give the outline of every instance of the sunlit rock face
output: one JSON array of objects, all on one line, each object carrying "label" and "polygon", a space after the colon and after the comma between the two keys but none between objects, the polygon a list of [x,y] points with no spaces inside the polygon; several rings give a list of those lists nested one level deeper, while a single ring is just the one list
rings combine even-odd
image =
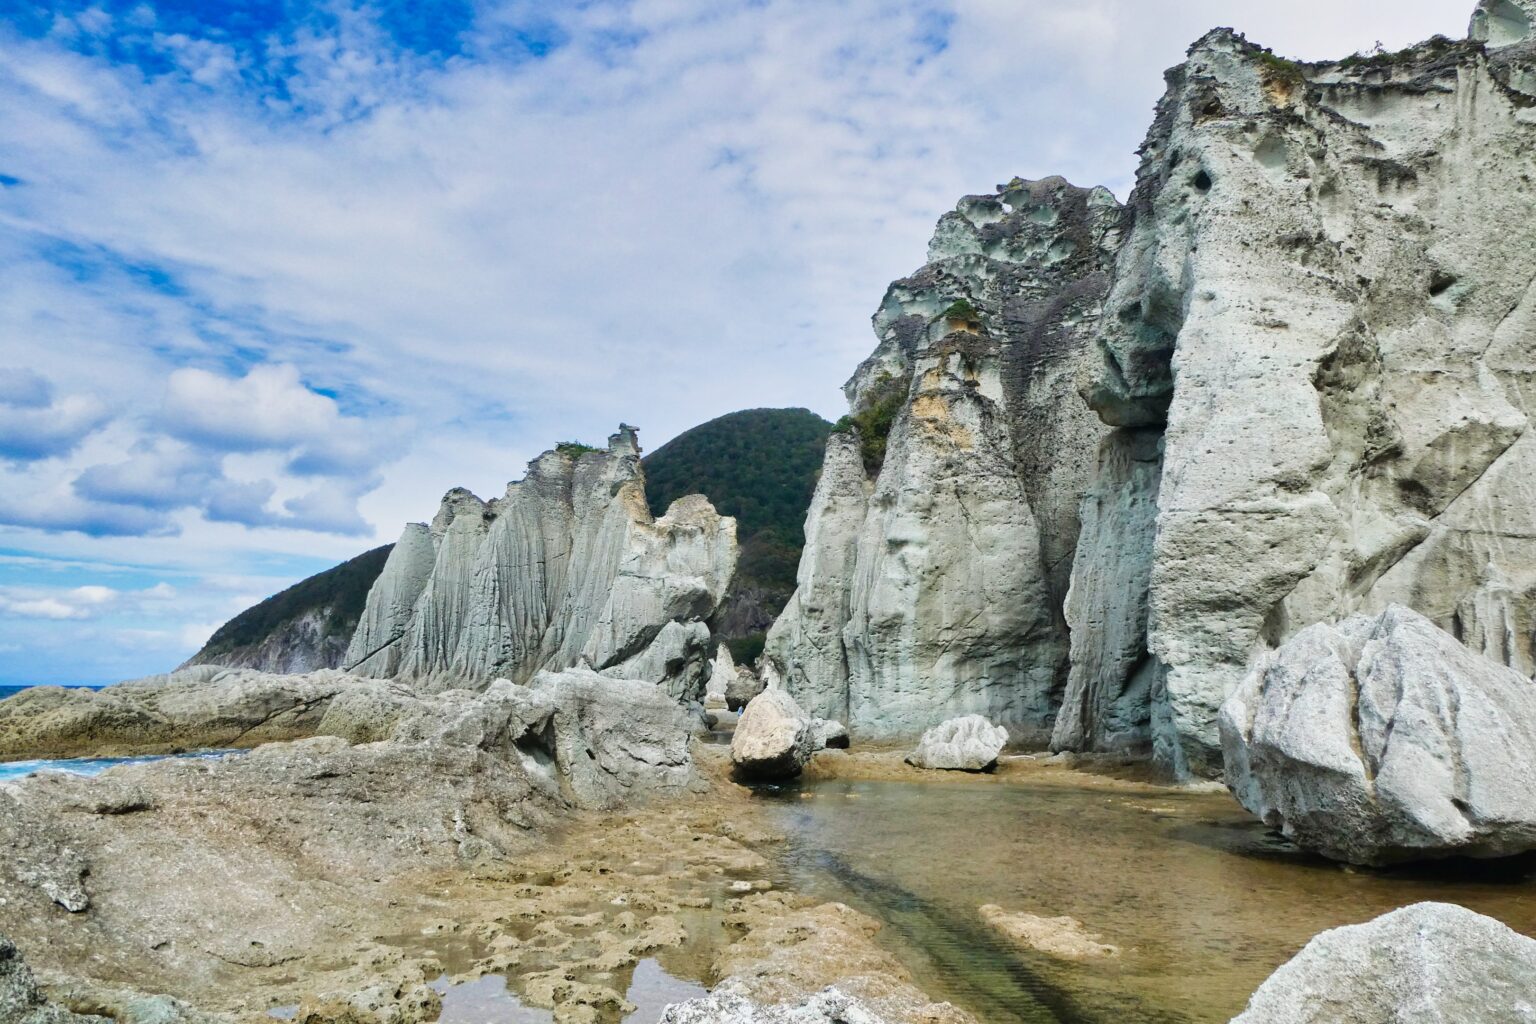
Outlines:
[{"label": "sunlit rock face", "polygon": [[583,665],[612,676],[656,682],[680,699],[701,697],[711,639],[707,624],[731,579],[736,559],[735,519],[721,516],[699,495],[680,499],[659,519],[649,514],[634,429],[622,427],[605,450],[578,450],[566,445],[535,459],[524,479],[510,484],[504,498],[486,502],[459,488],[449,492],[431,526],[409,525],[373,589],[348,655],[347,670],[363,674],[405,678],[429,688],[482,683],[502,677],[525,683],[537,672]]},{"label": "sunlit rock face", "polygon": [[1022,740],[1047,737],[1066,680],[1067,630],[1061,611],[1079,530],[1078,509],[1093,471],[1094,453],[1106,429],[1076,395],[1076,379],[1093,353],[1091,340],[1108,280],[1122,210],[1106,190],[1079,189],[1058,178],[1035,182],[1015,181],[991,195],[967,197],[939,222],[923,269],[891,286],[873,321],[880,344],[844,388],[857,426],[832,438],[809,516],[797,592],[769,635],[767,660],[810,714],[845,721],[855,738],[914,738],[940,721],[967,713],[982,714]]},{"label": "sunlit rock face", "polygon": [[1074,629],[1073,687],[1056,736],[1061,747],[1112,748],[1143,727],[1161,762],[1178,774],[1220,769],[1215,713],[1253,658],[1309,625],[1399,603],[1418,610],[1473,649],[1529,675],[1536,666],[1536,445],[1527,419],[1536,359],[1536,97],[1527,92],[1529,45],[1512,34],[1529,5],[1496,0],[1479,11],[1490,46],[1437,40],[1401,54],[1314,65],[1284,63],[1224,29],[1204,37],[1174,71],[1147,142],[1098,345],[1100,364],[1084,393],[1115,434],[1106,445],[1088,533],[1079,545],[1069,612]]}]

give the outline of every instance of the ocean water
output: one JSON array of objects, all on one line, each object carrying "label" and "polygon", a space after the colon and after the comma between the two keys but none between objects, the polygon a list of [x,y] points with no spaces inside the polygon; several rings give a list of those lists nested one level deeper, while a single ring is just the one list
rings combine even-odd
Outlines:
[{"label": "ocean water", "polygon": [[0,783],[11,782],[43,770],[60,771],[83,776],[95,776],[117,765],[147,763],[171,758],[209,760],[246,753],[242,750],[203,750],[169,755],[153,755],[113,758],[81,758],[0,762]]},{"label": "ocean water", "polygon": [[[3,700],[39,684],[0,684],[0,700]],[[70,687],[82,689],[97,690],[105,688],[105,684]]]}]

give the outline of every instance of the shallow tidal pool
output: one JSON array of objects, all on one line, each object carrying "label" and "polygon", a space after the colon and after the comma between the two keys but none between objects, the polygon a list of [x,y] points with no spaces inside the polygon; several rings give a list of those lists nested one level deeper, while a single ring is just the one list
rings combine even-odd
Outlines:
[{"label": "shallow tidal pool", "polygon": [[[879,939],[899,957],[930,996],[963,1006],[987,1024],[1225,1022],[1241,1011],[1253,990],[1318,932],[1424,900],[1452,901],[1499,919],[1522,933],[1536,935],[1536,861],[1475,862],[1388,872],[1349,869],[1300,852],[1256,823],[1224,793],[1169,790],[1082,773],[1056,772],[1040,779],[984,778],[962,782],[825,781],[760,790],[789,839],[781,858],[782,882],[814,898],[845,902],[885,923]],[[1049,917],[1070,915],[1122,951],[1118,957],[1074,963],[1015,949],[990,930],[977,912],[983,903]]]}]

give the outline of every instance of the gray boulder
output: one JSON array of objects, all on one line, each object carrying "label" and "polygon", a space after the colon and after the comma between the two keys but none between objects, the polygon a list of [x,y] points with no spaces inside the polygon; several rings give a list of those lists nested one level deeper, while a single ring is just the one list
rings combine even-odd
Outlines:
[{"label": "gray boulder", "polygon": [[0,1022],[7,1024],[112,1024],[107,1018],[74,1014],[46,1000],[38,990],[34,977],[14,944],[0,935]]},{"label": "gray boulder", "polygon": [[835,988],[828,988],[797,1004],[763,1005],[738,995],[721,992],[667,1007],[659,1024],[885,1024],[885,1018],[876,1014],[856,999],[842,993]]},{"label": "gray boulder", "polygon": [[554,710],[539,734],[544,735],[564,783],[580,807],[610,809],[651,794],[679,794],[694,784],[694,766],[688,749],[694,723],[687,711],[650,681],[616,679],[577,669],[558,673],[541,672],[531,687],[532,697],[549,701]]},{"label": "gray boulder", "polygon": [[813,742],[815,749],[847,749],[850,745],[850,738],[847,728],[839,721],[816,718],[812,723]]},{"label": "gray boulder", "polygon": [[769,689],[753,698],[742,713],[732,737],[731,755],[738,772],[745,777],[766,779],[787,778],[798,775],[817,748],[813,721],[785,690]]},{"label": "gray boulder", "polygon": [[1525,1024],[1536,1019],[1536,942],[1485,916],[1452,904],[1417,903],[1363,924],[1332,929],[1315,936],[1299,954],[1276,971],[1253,995],[1246,1010],[1232,1024],[1511,1024]]},{"label": "gray boulder", "polygon": [[992,724],[980,715],[967,715],[946,721],[924,732],[916,748],[905,760],[918,768],[980,772],[992,769],[1008,739],[1007,729]]},{"label": "gray boulder", "polygon": [[724,689],[724,697],[728,710],[738,712],[745,708],[749,702],[765,690],[766,686],[765,680],[760,674],[745,666],[736,666],[733,675],[727,677]]},{"label": "gray boulder", "polygon": [[1337,625],[1311,625],[1261,661],[1221,708],[1220,723],[1229,787],[1246,808],[1302,846],[1339,860],[1365,865],[1459,855],[1491,858],[1536,848],[1536,684],[1517,672],[1473,652],[1416,612],[1394,605],[1375,618],[1356,616]]}]

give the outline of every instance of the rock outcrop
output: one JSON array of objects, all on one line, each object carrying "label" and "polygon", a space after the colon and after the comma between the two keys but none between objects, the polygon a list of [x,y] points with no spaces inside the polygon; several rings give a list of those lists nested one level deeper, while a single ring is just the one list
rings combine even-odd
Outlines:
[{"label": "rock outcrop", "polygon": [[1078,920],[1069,916],[1047,917],[1019,912],[1009,912],[998,905],[982,905],[978,912],[984,921],[1007,940],[1021,949],[1067,960],[1084,960],[1119,956],[1119,948],[1101,941],[1101,936],[1091,932]]},{"label": "rock outcrop", "polygon": [[765,1006],[738,995],[719,993],[667,1007],[661,1018],[661,1024],[887,1024],[886,1020],[855,999],[833,989],[826,990],[798,1003]]},{"label": "rock outcrop", "polygon": [[1106,430],[1075,396],[1075,377],[1085,369],[1116,243],[1121,209],[1109,193],[1050,180],[1003,185],[995,195],[969,196],[939,222],[924,269],[892,285],[873,321],[879,345],[844,388],[853,414],[831,441],[810,512],[796,593],[770,633],[766,652],[790,691],[813,715],[845,721],[854,737],[910,739],[937,720],[963,713],[983,714],[1023,738],[1047,737],[1065,684],[1068,637],[1061,610],[1079,530],[1078,506],[1092,476],[1092,453]]},{"label": "rock outcrop", "polygon": [[992,769],[1008,740],[1008,731],[977,715],[968,715],[946,721],[924,732],[916,748],[906,757],[906,762],[918,768],[980,772]]},{"label": "rock outcrop", "polygon": [[0,1020],[10,1024],[111,1024],[107,1018],[74,1014],[50,1002],[40,993],[30,970],[13,943],[0,935]]},{"label": "rock outcrop", "polygon": [[158,754],[188,750],[254,746],[266,742],[296,739],[314,735],[332,699],[342,691],[361,686],[379,688],[382,684],[328,669],[303,675],[284,675],[202,665],[165,675],[116,684],[98,691],[77,688],[39,687],[27,689],[0,704],[0,760]]},{"label": "rock outcrop", "polygon": [[1454,855],[1501,856],[1536,848],[1536,695],[1536,682],[1471,650],[1415,612],[1394,605],[1378,617],[1357,616],[1336,625],[1312,624],[1263,659],[1222,707],[1220,721],[1228,784],[1243,806],[1299,844],[1336,859],[1367,865]]},{"label": "rock outcrop", "polygon": [[731,756],[737,771],[744,777],[758,779],[781,779],[798,775],[817,749],[821,737],[813,720],[784,689],[768,689],[752,699],[742,712],[732,737]]},{"label": "rock outcrop", "polygon": [[[1401,53],[1304,66],[1282,60],[1224,29],[1195,43],[1187,63],[1173,70],[1146,145],[1097,345],[1100,367],[1084,385],[1089,403],[1116,432],[1105,444],[1069,602],[1074,648],[1073,675],[1056,738],[1059,748],[1120,749],[1146,745],[1174,773],[1210,773],[1219,768],[1216,711],[1254,656],[1312,624],[1400,603],[1416,608],[1473,647],[1529,675],[1536,641],[1536,439],[1528,429],[1527,397],[1536,362],[1536,281],[1527,255],[1536,239],[1536,115],[1524,44],[1497,49],[1439,39]],[[1521,5],[1494,0],[1479,15],[1489,43],[1514,43]]]},{"label": "rock outcrop", "polygon": [[525,683],[541,670],[563,670],[580,665],[625,678],[643,677],[678,697],[701,698],[710,637],[705,621],[716,609],[730,581],[736,562],[735,523],[697,495],[678,499],[661,519],[653,518],[647,507],[635,431],[625,426],[602,452],[562,446],[531,462],[526,478],[510,484],[504,497],[488,503],[461,489],[449,492],[431,526],[409,525],[374,588],[347,657],[347,669],[361,674],[406,679],[431,689],[484,684],[499,676]]},{"label": "rock outcrop", "polygon": [[1356,1021],[1409,1021],[1439,1024],[1469,1024],[1473,1022],[1519,1022],[1530,1018],[1536,1005],[1536,942],[1485,916],[1452,904],[1417,903],[1363,924],[1332,929],[1316,936],[1297,956],[1277,970],[1254,994],[1245,1011],[1231,1024],[1344,1024]]}]

